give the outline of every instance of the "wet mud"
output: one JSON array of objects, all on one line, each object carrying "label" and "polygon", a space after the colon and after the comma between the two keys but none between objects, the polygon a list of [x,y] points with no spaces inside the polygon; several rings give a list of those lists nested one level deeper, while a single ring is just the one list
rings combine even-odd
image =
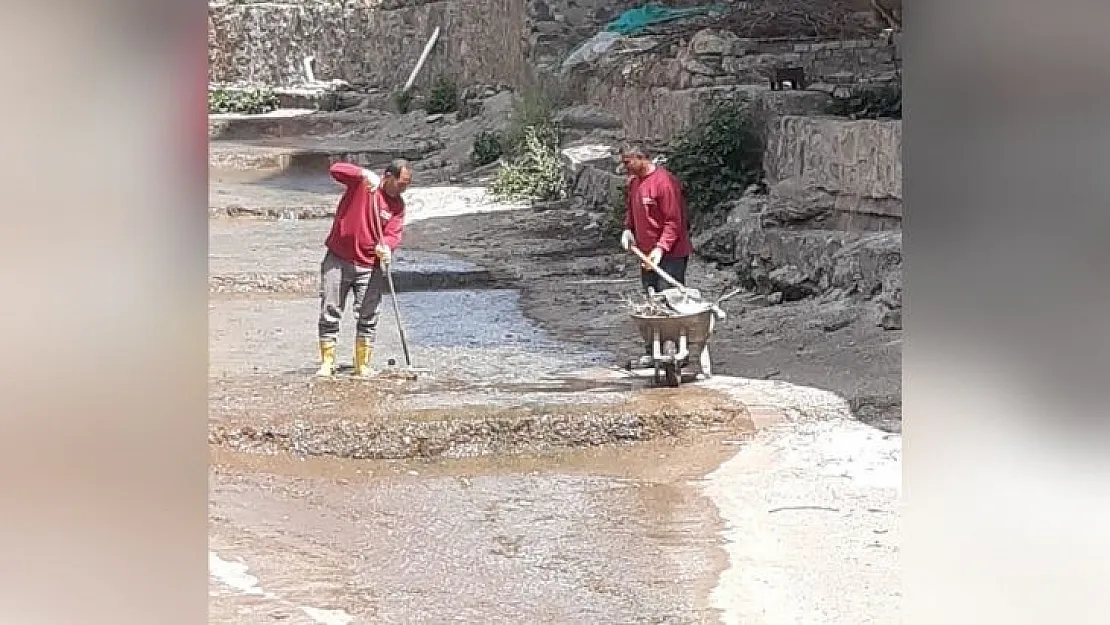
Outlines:
[{"label": "wet mud", "polygon": [[[718,539],[721,521],[712,505],[689,486],[722,461],[732,449],[716,436],[694,440],[640,444],[614,449],[573,450],[538,456],[490,457],[430,462],[357,461],[212,452],[211,548],[228,560],[242,554],[261,584],[280,601],[238,602],[239,614],[297,617],[293,606],[308,605],[345,612],[358,623],[462,622],[467,623],[715,623],[719,618],[706,599],[727,559]],[[219,596],[213,602],[213,613],[220,613]]]},{"label": "wet mud", "polygon": [[[265,453],[288,452],[362,459],[431,458],[538,452],[570,447],[597,446],[672,437],[691,432],[725,432],[737,436],[753,429],[747,411],[714,391],[698,389],[649,389],[596,401],[594,396],[578,394],[574,401],[548,402],[543,392],[504,393],[481,404],[413,407],[406,400],[414,385],[401,379],[329,379],[305,381],[289,378],[264,378],[251,384],[217,381],[212,384],[209,442],[238,450]],[[450,399],[450,391],[443,390],[443,399]]]},{"label": "wet mud", "polygon": [[[389,362],[404,364],[396,319],[387,294],[381,308],[372,363],[380,374],[364,380],[348,376],[354,321],[348,309],[337,348],[342,372],[333,378],[316,378],[316,274],[329,222],[295,217],[328,215],[339,195],[326,176],[250,170],[254,167],[298,167],[271,145],[246,151],[242,159],[226,144],[229,168],[215,177],[210,197],[220,215],[242,212],[284,219],[210,220],[210,549],[215,562],[240,567],[257,588],[214,576],[209,622],[364,623],[716,623],[720,617],[709,605],[710,592],[726,563],[717,511],[694,484],[728,457],[754,430],[747,410],[716,391],[702,388],[654,389],[641,380],[614,374],[609,346],[557,337],[525,315],[521,297],[517,262],[473,263],[452,252],[452,238],[432,244],[405,244],[395,264],[400,309],[415,366],[430,369],[412,379]],[[506,208],[490,204],[481,190],[453,188],[411,193],[409,211],[415,223],[451,221],[464,214],[480,223]],[[564,285],[553,285],[551,296],[570,296]]]}]

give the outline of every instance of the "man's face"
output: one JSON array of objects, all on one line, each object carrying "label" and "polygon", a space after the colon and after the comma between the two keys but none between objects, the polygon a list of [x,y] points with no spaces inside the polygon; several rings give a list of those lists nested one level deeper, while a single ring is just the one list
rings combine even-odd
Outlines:
[{"label": "man's face", "polygon": [[626,171],[630,174],[636,176],[642,176],[647,173],[650,164],[650,160],[637,155],[622,155],[622,163]]},{"label": "man's face", "polygon": [[411,168],[405,168],[400,171],[398,176],[387,175],[383,182],[383,189],[389,196],[396,197],[400,195],[407,189],[411,182],[412,174]]}]

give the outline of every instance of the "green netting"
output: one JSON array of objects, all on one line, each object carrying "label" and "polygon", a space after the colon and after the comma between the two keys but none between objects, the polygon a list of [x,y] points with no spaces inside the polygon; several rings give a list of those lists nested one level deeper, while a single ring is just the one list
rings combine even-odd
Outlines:
[{"label": "green netting", "polygon": [[605,31],[614,32],[624,35],[634,35],[654,24],[685,18],[713,13],[722,13],[727,10],[727,6],[721,5],[711,5],[698,7],[680,8],[667,7],[657,3],[650,3],[640,7],[626,11],[605,26]]}]

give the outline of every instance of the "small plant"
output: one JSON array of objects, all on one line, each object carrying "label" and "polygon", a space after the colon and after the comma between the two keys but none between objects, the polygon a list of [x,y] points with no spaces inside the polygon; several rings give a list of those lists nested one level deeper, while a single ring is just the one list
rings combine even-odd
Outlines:
[{"label": "small plant", "polygon": [[270,89],[262,87],[253,87],[240,89],[216,88],[208,90],[208,113],[213,114],[231,113],[248,114],[261,114],[271,112],[279,107],[277,95]]},{"label": "small plant", "polygon": [[506,133],[502,144],[506,151],[512,154],[519,154],[526,146],[526,136],[528,129],[537,129],[541,133],[558,130],[553,120],[556,107],[556,101],[540,89],[531,89],[524,92],[521,96],[514,99],[509,128]]},{"label": "small plant", "polygon": [[512,201],[523,200],[544,201],[564,198],[565,190],[565,178],[559,155],[559,134],[554,127],[540,127],[530,126],[522,129],[522,138],[519,152],[511,163],[499,170],[491,187],[492,194],[499,199]]},{"label": "small plant", "polygon": [[902,95],[900,82],[894,84],[874,86],[862,86],[853,88],[847,96],[835,97],[826,110],[827,114],[855,119],[902,119]]},{"label": "small plant", "polygon": [[474,139],[471,157],[472,163],[476,166],[483,166],[497,161],[503,155],[502,140],[500,133],[487,131],[482,131]]},{"label": "small plant", "polygon": [[425,102],[425,110],[431,114],[445,114],[457,110],[458,102],[458,94],[457,85],[445,76],[441,75],[433,86]]},{"label": "small plant", "polygon": [[398,90],[400,91],[395,92],[393,96],[394,103],[399,113],[406,114],[410,111],[412,102],[412,92],[410,91]]},{"label": "small plant", "polygon": [[692,227],[701,228],[717,224],[726,216],[718,210],[723,202],[741,195],[748,186],[758,183],[762,178],[763,143],[749,114],[742,106],[734,102],[727,101],[718,104],[703,122],[687,133],[676,138],[669,147],[666,167],[680,179],[683,185]]}]

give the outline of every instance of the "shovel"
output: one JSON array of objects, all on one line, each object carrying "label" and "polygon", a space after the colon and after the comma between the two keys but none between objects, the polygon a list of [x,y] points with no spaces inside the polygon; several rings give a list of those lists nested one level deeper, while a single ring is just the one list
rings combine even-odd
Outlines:
[{"label": "shovel", "polygon": [[[703,310],[704,303],[698,298],[692,296],[687,288],[654,263],[639,249],[634,244],[628,247],[642,262],[646,266],[657,274],[673,287],[683,296],[681,301],[673,302],[667,301],[677,311],[684,314],[694,314]],[[709,308],[721,319],[725,319],[725,312],[716,304],[709,304]]]}]

